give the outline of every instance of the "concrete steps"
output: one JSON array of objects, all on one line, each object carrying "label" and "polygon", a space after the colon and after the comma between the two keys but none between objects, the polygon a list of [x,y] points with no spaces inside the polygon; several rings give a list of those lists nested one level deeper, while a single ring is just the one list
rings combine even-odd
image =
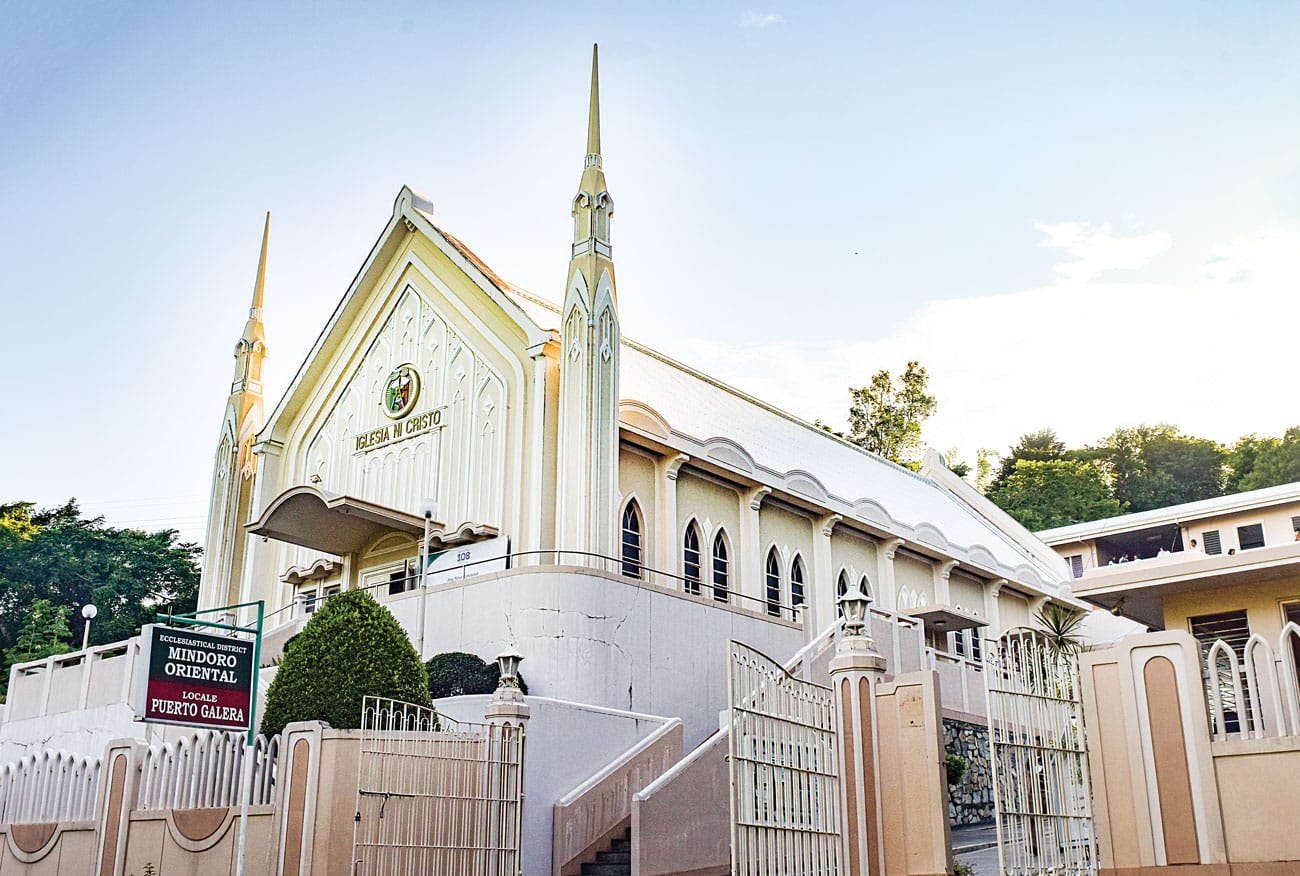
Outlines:
[{"label": "concrete steps", "polygon": [[598,853],[596,861],[592,863],[586,863],[582,865],[581,876],[631,876],[631,829],[629,828],[622,837],[617,838],[612,841],[609,849]]}]

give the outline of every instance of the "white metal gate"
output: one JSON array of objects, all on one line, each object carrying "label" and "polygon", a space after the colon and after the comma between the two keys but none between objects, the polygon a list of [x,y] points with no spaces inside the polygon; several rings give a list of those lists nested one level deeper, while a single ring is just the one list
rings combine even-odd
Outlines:
[{"label": "white metal gate", "polygon": [[829,688],[794,678],[773,660],[746,645],[732,641],[730,647],[729,696],[730,709],[729,764],[731,790],[732,872],[735,876],[836,876],[839,871],[840,822],[834,698]]},{"label": "white metal gate", "polygon": [[385,698],[365,697],[363,713],[353,871],[358,876],[521,876],[520,841],[523,788],[523,730],[453,721],[427,708]]},{"label": "white metal gate", "polygon": [[993,779],[1001,872],[1007,876],[1089,876],[1096,873],[1096,851],[1077,657],[1053,647],[1041,635],[1027,629],[1006,635],[996,649],[989,648],[985,675],[988,694]]}]

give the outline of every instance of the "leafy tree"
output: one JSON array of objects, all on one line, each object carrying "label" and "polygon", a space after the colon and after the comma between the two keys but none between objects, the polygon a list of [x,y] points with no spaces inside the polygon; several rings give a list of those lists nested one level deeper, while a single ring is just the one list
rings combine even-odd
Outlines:
[{"label": "leafy tree", "polygon": [[[1300,481],[1300,426],[1289,428],[1280,440],[1270,439],[1260,442],[1253,464],[1237,483],[1238,489],[1243,491],[1263,488],[1280,484]],[[1240,443],[1232,450],[1235,455]]]},{"label": "leafy tree", "polygon": [[261,732],[268,736],[278,733],[292,721],[319,720],[341,729],[360,728],[364,696],[386,697],[431,708],[427,671],[407,636],[390,612],[364,590],[350,590],[327,599],[288,648],[267,694]]},{"label": "leafy tree", "polygon": [[5,650],[4,657],[7,666],[65,653],[72,651],[69,641],[72,635],[68,625],[69,606],[55,604],[46,599],[37,599],[28,608],[23,623],[16,636],[13,646]]},{"label": "leafy tree", "polygon": [[1225,494],[1237,493],[1247,489],[1241,485],[1252,473],[1260,456],[1280,444],[1279,439],[1266,436],[1261,437],[1253,433],[1242,437],[1229,449],[1226,462],[1227,472],[1225,483]]},{"label": "leafy tree", "polygon": [[151,533],[108,526],[102,518],[84,519],[74,499],[59,507],[39,510],[30,501],[0,505],[0,649],[15,648],[18,635],[39,600],[68,609],[73,641],[80,639],[85,623],[78,609],[91,601],[101,610],[92,628],[92,643],[116,641],[135,635],[143,623],[151,622],[158,610],[169,606],[180,612],[194,610],[197,600],[200,550],[196,545],[177,542],[174,529]]},{"label": "leafy tree", "polygon": [[1132,511],[1143,511],[1222,495],[1227,452],[1215,441],[1183,435],[1175,426],[1166,424],[1118,428],[1094,450],[1110,477],[1115,497]]},{"label": "leafy tree", "polygon": [[888,370],[878,370],[867,386],[850,390],[851,402],[849,413],[849,440],[868,450],[900,464],[915,468],[918,463],[922,425],[938,408],[934,397],[926,394],[929,373],[917,361],[910,361],[896,383]]},{"label": "leafy tree", "polygon": [[[500,667],[496,661],[488,662],[473,654],[462,652],[449,652],[436,655],[426,663],[429,680],[429,692],[432,699],[472,694],[490,694],[497,689],[500,678]],[[527,685],[520,676],[519,682],[522,693],[527,694]]]},{"label": "leafy tree", "polygon": [[989,486],[991,489],[998,486],[1009,477],[1014,470],[1017,462],[1021,460],[1043,461],[1063,458],[1066,453],[1065,444],[1058,439],[1053,429],[1041,429],[1036,431],[1022,434],[1019,440],[1001,460],[997,472]]},{"label": "leafy tree", "polygon": [[1101,471],[1093,464],[1082,460],[1068,459],[1035,460],[1020,459],[1008,477],[991,487],[987,495],[995,503],[1028,529],[1035,531],[1117,515],[1123,512],[1123,506],[1112,494]]}]

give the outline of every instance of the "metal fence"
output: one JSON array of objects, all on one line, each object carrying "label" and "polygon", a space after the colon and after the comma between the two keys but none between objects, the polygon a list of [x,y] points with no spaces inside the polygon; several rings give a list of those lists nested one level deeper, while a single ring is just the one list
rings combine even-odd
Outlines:
[{"label": "metal fence", "polygon": [[354,838],[354,873],[360,876],[517,876],[521,873],[520,853],[524,739],[522,729],[452,721],[427,708],[385,698],[364,698],[357,809]]},{"label": "metal fence", "polygon": [[[170,743],[151,746],[144,755],[142,764],[139,809],[156,810],[239,806],[243,757],[249,756],[245,734],[225,731],[201,730]],[[280,735],[269,738],[258,735],[253,748],[253,778],[249,801],[252,806],[275,803]]]},{"label": "metal fence", "polygon": [[732,832],[732,874],[742,876],[832,876],[839,873],[840,822],[834,698],[831,689],[792,677],[778,663],[746,645],[732,641],[730,647],[729,695],[731,722],[729,738]]},{"label": "metal fence", "polygon": [[94,817],[101,773],[101,759],[57,751],[45,750],[0,767],[0,823],[6,824],[88,820]]},{"label": "metal fence", "polygon": [[1097,860],[1077,658],[1066,650],[1056,649],[1038,633],[1026,631],[1008,634],[986,656],[993,780],[1001,872],[1007,876],[1037,876],[1048,873],[1058,876],[1079,876],[1096,874]]}]

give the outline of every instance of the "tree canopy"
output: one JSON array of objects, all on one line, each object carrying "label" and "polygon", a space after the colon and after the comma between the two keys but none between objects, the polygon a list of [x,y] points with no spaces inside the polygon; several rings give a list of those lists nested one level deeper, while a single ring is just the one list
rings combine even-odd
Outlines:
[{"label": "tree canopy", "polygon": [[897,382],[886,369],[876,371],[867,387],[850,388],[851,403],[849,411],[849,440],[868,450],[900,464],[915,468],[920,458],[922,424],[938,409],[935,397],[927,394],[928,372],[917,361],[909,361]]},{"label": "tree canopy", "polygon": [[[462,652],[447,652],[436,655],[426,663],[430,694],[433,699],[470,694],[491,694],[498,688],[500,677],[500,667],[496,661],[485,661],[473,654]],[[522,692],[527,695],[527,685],[520,676],[519,685]]]},{"label": "tree canopy", "polygon": [[393,699],[421,706],[432,706],[426,669],[403,629],[389,611],[364,590],[354,589],[328,598],[302,630],[290,642],[268,691],[260,732],[268,736],[279,733],[291,721],[321,720],[340,730],[361,727],[363,698],[368,695]]},{"label": "tree canopy", "polygon": [[1090,462],[1074,459],[1019,459],[1009,475],[989,489],[988,497],[1027,528],[1034,531],[1117,515],[1123,512],[1123,505],[1113,496],[1102,472]]},{"label": "tree canopy", "polygon": [[[37,509],[31,501],[0,504],[0,647],[6,655],[4,679],[16,653],[33,660],[57,652],[19,647],[19,635],[27,636],[26,642],[43,641],[50,648],[66,634],[69,641],[79,643],[84,626],[79,607],[93,602],[100,610],[91,628],[91,643],[97,644],[121,640],[136,634],[142,624],[151,622],[158,610],[193,611],[197,601],[200,549],[194,544],[178,543],[175,530],[151,532],[108,526],[102,518],[83,518],[75,499],[53,509]],[[38,630],[44,630],[43,637],[30,638]],[[62,616],[62,623],[53,622],[56,615]]]}]

